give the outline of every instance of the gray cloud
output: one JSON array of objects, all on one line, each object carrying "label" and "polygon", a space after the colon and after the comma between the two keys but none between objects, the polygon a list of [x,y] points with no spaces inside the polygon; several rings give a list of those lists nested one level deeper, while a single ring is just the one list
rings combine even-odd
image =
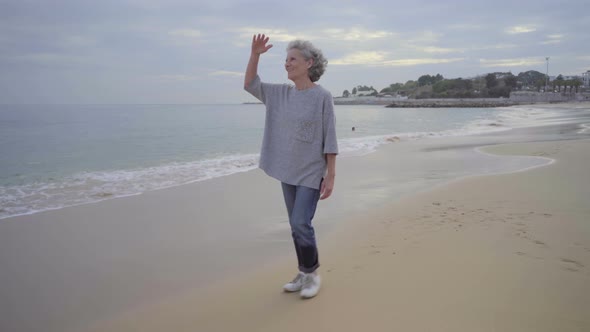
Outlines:
[{"label": "gray cloud", "polygon": [[381,88],[394,82],[402,82],[426,74],[440,73],[447,77],[467,77],[493,71],[544,70],[544,56],[551,56],[552,73],[575,74],[590,68],[589,14],[585,14],[586,1],[573,1],[565,5],[552,1],[519,1],[474,2],[464,0],[449,2],[429,1],[418,3],[375,1],[365,3],[329,0],[288,2],[221,0],[212,1],[176,0],[108,0],[97,2],[53,0],[11,0],[0,3],[0,103],[78,103],[179,103],[237,102],[251,100],[242,90],[243,71],[248,59],[251,34],[268,33],[275,47],[263,57],[259,69],[266,81],[287,82],[283,66],[286,43],[293,38],[308,38],[323,50],[330,62],[327,73],[320,82],[336,95],[358,84],[366,84]]}]

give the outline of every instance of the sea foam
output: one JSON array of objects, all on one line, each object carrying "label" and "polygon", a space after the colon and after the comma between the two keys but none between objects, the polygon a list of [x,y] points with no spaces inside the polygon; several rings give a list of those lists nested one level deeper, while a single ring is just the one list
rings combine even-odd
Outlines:
[{"label": "sea foam", "polygon": [[187,162],[170,163],[160,166],[125,170],[118,170],[95,172],[82,172],[57,180],[45,182],[38,182],[16,186],[6,186],[0,187],[0,219],[13,216],[30,214],[42,211],[95,202],[103,200],[140,194],[148,191],[167,188],[251,170],[257,167],[259,155],[255,154],[245,154],[243,155],[231,155],[218,158]]}]

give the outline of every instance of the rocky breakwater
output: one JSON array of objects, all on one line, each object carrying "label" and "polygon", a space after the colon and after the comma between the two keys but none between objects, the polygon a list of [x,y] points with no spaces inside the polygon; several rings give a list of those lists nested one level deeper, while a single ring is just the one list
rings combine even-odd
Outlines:
[{"label": "rocky breakwater", "polygon": [[336,97],[333,99],[335,105],[384,105],[384,106],[388,105],[396,99],[390,98],[386,98],[367,96],[365,97]]},{"label": "rocky breakwater", "polygon": [[500,98],[479,98],[477,99],[412,99],[391,101],[386,107],[395,108],[462,108],[460,107],[469,108],[482,108],[503,107],[524,104],[524,102],[520,102],[508,99]]}]

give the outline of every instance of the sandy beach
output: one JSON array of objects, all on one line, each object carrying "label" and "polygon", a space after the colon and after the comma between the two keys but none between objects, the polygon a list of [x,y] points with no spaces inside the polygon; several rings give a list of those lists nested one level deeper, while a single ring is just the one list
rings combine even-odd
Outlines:
[{"label": "sandy beach", "polygon": [[315,331],[512,331],[585,331],[590,329],[590,232],[589,215],[590,180],[584,176],[590,159],[590,140],[506,145],[487,150],[493,153],[543,155],[558,160],[551,165],[520,173],[466,179],[421,194],[406,198],[366,215],[361,224],[352,222],[324,242],[324,287],[317,299],[302,301],[296,295],[280,293],[278,280],[288,279],[293,272],[289,264],[270,267],[216,287],[205,294],[191,293],[139,311],[97,329],[109,331],[236,331],[298,331],[304,326],[312,326]]},{"label": "sandy beach", "polygon": [[[557,121],[549,125],[483,135],[387,144],[370,155],[339,160],[335,196],[321,205],[314,221],[318,235],[323,286],[318,297],[307,301],[281,291],[282,284],[294,277],[294,258],[278,184],[258,170],[135,196],[1,220],[0,225],[0,302],[2,331],[241,331],[436,331],[590,331],[590,167],[590,111],[586,117]],[[423,170],[433,181],[414,185],[396,177],[396,166]],[[541,106],[590,110],[589,104]],[[464,170],[445,178],[447,168]]]}]

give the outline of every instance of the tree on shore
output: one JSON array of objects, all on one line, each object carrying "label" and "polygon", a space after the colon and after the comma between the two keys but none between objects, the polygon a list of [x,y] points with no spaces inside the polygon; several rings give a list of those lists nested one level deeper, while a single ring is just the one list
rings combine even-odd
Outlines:
[{"label": "tree on shore", "polygon": [[444,79],[442,75],[438,74],[434,76],[428,75],[424,75],[420,76],[418,80],[418,84],[419,86],[432,85],[436,84],[438,82],[443,80]]},{"label": "tree on shore", "polygon": [[575,93],[578,93],[579,87],[583,84],[581,80],[577,78],[575,79],[574,79],[572,83],[575,88]]},{"label": "tree on shore", "polygon": [[361,85],[357,85],[352,89],[352,93],[347,90],[344,90],[342,95],[343,97],[356,96],[376,96],[378,93],[376,89],[372,86]]},{"label": "tree on shore", "polygon": [[495,74],[491,73],[490,73],[485,76],[486,83],[486,87],[489,89],[491,89],[498,85],[498,81]]},{"label": "tree on shore", "polygon": [[433,96],[431,97],[440,98],[469,98],[474,97],[474,93],[472,92],[473,84],[471,80],[467,79],[458,78],[456,79],[444,79],[438,82],[432,86]]},{"label": "tree on shore", "polygon": [[[564,87],[564,91],[567,85],[565,80],[564,80],[562,75],[561,74],[557,76],[555,80],[551,81],[555,91],[555,87],[557,87],[557,92],[561,93],[562,86]],[[566,92],[565,90],[564,92]]]},{"label": "tree on shore", "polygon": [[360,96],[374,96],[378,94],[376,88],[375,90],[373,86],[359,85],[355,87],[354,86],[352,93],[353,95]]},{"label": "tree on shore", "polygon": [[507,73],[509,74],[504,77],[504,82],[506,86],[513,90],[517,87],[517,77],[512,74],[513,73]]},{"label": "tree on shore", "polygon": [[580,85],[581,87],[582,83],[579,79],[575,78],[576,79],[566,80],[564,82],[564,92],[567,92],[567,88],[569,87],[569,93],[570,93],[574,92],[574,88],[575,89],[575,93],[578,93],[579,87]]},{"label": "tree on shore", "polygon": [[[509,98],[512,91],[524,89],[540,91],[544,89],[547,82],[547,76],[540,72],[531,70],[514,75],[510,72],[498,72],[490,73],[467,79],[460,78],[452,79],[445,79],[441,74],[431,75],[427,74],[419,77],[416,81],[410,80],[405,83],[393,83],[386,87],[379,91],[384,94],[395,94],[417,99],[428,98],[497,98],[502,97]],[[582,83],[578,80],[564,80],[561,74],[556,79],[551,82],[554,90],[567,92],[567,86],[570,93],[577,92]],[[364,89],[374,87],[359,86],[353,88],[353,94],[359,93]],[[370,94],[364,95],[376,95],[376,89]]]},{"label": "tree on shore", "polygon": [[511,90],[508,86],[496,86],[491,89],[488,90],[488,93],[489,97],[496,98],[504,97],[505,98],[509,98]]},{"label": "tree on shore", "polygon": [[539,90],[545,85],[547,77],[546,75],[537,71],[531,70],[530,71],[522,72],[517,75],[517,80],[525,87],[534,87]]}]

